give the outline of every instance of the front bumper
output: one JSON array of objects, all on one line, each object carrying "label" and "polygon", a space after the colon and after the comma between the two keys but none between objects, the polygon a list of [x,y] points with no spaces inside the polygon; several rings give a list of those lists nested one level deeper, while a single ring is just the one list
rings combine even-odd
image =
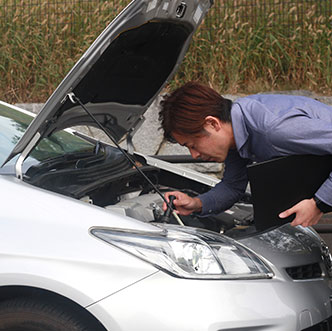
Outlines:
[{"label": "front bumper", "polygon": [[297,281],[286,281],[278,279],[263,280],[209,281],[180,279],[169,276],[161,271],[151,276],[92,305],[87,309],[103,323],[107,330],[116,331],[217,331],[225,330],[240,331],[252,331],[256,330],[265,331],[285,331],[316,330],[311,328],[317,324],[329,319],[332,314],[330,300],[331,291],[323,280]]}]

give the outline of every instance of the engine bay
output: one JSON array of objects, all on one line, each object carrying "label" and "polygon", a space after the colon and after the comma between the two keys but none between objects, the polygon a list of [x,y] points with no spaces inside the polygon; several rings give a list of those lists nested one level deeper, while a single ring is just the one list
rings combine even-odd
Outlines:
[{"label": "engine bay", "polygon": [[[206,217],[202,217],[194,214],[186,216],[181,215],[180,218],[184,226],[188,226],[202,228],[234,237],[238,237],[253,232],[253,209],[251,204],[243,202],[239,202],[229,209],[219,214]],[[146,194],[140,195],[140,192],[133,192],[122,196],[117,204],[105,206],[106,209],[120,214],[126,216],[134,218],[143,222],[162,222],[165,220],[164,216],[166,212],[162,210],[163,201],[158,193],[151,192]],[[171,214],[168,220],[168,223],[177,224],[178,220]]]},{"label": "engine bay", "polygon": [[[94,157],[90,155],[61,159],[48,160],[47,162],[32,166],[27,171],[24,179],[33,185],[78,199],[120,214],[145,222],[167,222],[175,224],[179,223],[178,219],[172,215],[168,218],[164,217],[165,213],[162,208],[163,202],[162,196],[168,191],[180,191],[194,197],[209,190],[209,186],[167,170],[148,165],[142,156],[130,155],[135,165],[134,167],[117,148],[104,145],[101,153],[95,155]],[[218,233],[222,233],[233,237],[251,232],[253,228],[253,208],[250,202],[250,195],[245,195],[242,200],[229,209],[219,214],[202,217],[196,214],[185,216],[180,216],[181,225],[207,229]],[[139,167],[140,173],[134,168]]]}]

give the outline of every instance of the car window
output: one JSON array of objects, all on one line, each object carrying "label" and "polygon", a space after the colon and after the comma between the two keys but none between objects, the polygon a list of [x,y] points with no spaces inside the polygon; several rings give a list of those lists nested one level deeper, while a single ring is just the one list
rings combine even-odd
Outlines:
[{"label": "car window", "polygon": [[92,153],[94,149],[94,145],[68,132],[64,131],[58,131],[47,138],[43,138],[32,152],[31,155],[33,157],[38,161],[42,161],[67,154],[73,154],[90,152]]},{"label": "car window", "polygon": [[14,147],[20,139],[33,118],[33,117],[7,106],[0,104],[0,160],[1,164],[5,161]]},{"label": "car window", "polygon": [[[55,133],[47,138],[43,138],[29,156],[30,162],[34,163],[47,160],[48,159],[70,153],[78,153],[93,152],[94,148],[94,145],[68,132],[62,130]],[[0,165],[4,162],[14,147],[23,135],[33,118],[33,117],[14,108],[1,104],[0,105]]]}]

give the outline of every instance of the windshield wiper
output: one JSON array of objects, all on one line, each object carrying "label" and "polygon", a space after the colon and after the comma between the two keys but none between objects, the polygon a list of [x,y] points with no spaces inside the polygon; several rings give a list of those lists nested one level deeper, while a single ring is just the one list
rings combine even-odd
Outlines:
[{"label": "windshield wiper", "polygon": [[67,154],[50,158],[33,165],[29,168],[24,176],[25,178],[29,178],[33,177],[37,173],[44,173],[50,171],[53,169],[57,169],[70,168],[70,165],[74,169],[82,169],[104,161],[106,157],[105,153],[101,154],[92,154],[88,152],[81,152],[79,153],[75,153]]}]

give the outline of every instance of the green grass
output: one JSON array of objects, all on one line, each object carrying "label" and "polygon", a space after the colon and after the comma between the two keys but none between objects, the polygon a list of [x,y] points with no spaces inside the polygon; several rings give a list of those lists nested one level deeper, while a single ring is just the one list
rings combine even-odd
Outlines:
[{"label": "green grass", "polygon": [[[215,88],[222,93],[237,93],[246,94],[272,90],[305,89],[328,95],[332,93],[332,53],[331,49],[332,31],[332,0],[323,0],[317,1],[299,0],[295,6],[293,2],[277,0],[252,0],[250,7],[245,0],[225,0],[209,12],[205,23],[195,36],[189,52],[169,88],[173,88],[189,80],[198,80]],[[57,1],[36,0],[34,5],[25,5],[26,1],[20,0],[0,0],[0,99],[10,102],[44,102],[78,59],[109,22],[129,1],[102,1],[98,0],[57,2]]]},{"label": "green grass", "polygon": [[[289,8],[281,8],[271,7],[275,12],[269,12],[265,5],[265,15],[259,16],[260,12],[259,1],[252,0],[257,6],[234,8],[226,4],[223,13],[225,18],[220,25],[214,25],[209,22],[212,28],[208,31],[201,29],[200,33],[196,35],[195,41],[182,66],[173,85],[178,85],[189,79],[204,81],[223,93],[241,93],[245,94],[271,90],[307,89],[323,94],[331,94],[332,90],[331,80],[332,76],[331,50],[332,36],[332,16],[321,15],[322,9],[318,7],[325,3],[332,5],[332,1],[322,1],[318,3],[298,1],[298,6]],[[244,17],[258,17],[257,20],[243,20]],[[301,18],[300,16],[295,13],[301,13]]]}]

